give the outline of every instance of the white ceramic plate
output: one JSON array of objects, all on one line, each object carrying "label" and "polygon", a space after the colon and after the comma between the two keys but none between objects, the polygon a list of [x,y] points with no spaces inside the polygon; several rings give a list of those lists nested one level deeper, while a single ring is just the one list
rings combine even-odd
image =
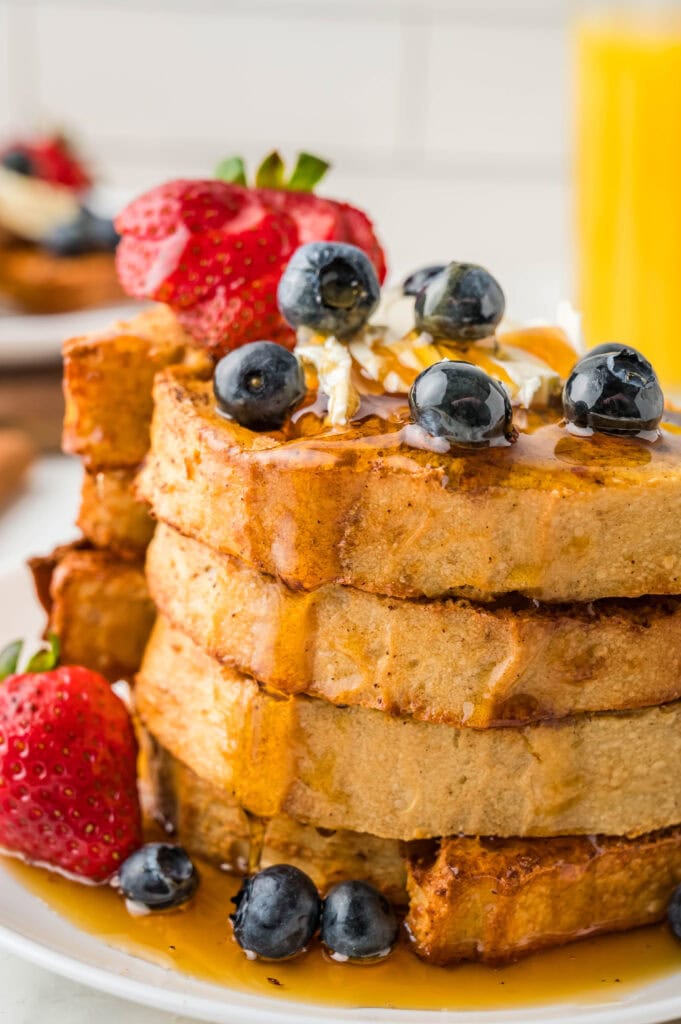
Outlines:
[{"label": "white ceramic plate", "polygon": [[[400,1024],[549,1024],[660,1024],[681,1015],[681,969],[677,975],[644,987],[620,1002],[556,1004],[504,1011],[451,1013],[370,1009],[338,1009],[268,999],[209,984],[151,964],[114,949],[60,917],[0,866],[0,947],[59,974],[112,995],[173,1013],[222,1024],[302,1024],[324,1020],[325,1024],[371,1024],[382,1022]],[[0,646],[19,635],[36,636],[42,621],[26,571],[15,567],[0,569]]]},{"label": "white ceramic plate", "polygon": [[56,363],[60,356],[62,342],[67,338],[105,329],[115,320],[131,318],[139,312],[140,304],[129,302],[60,314],[32,315],[0,311],[0,367],[21,366]]}]

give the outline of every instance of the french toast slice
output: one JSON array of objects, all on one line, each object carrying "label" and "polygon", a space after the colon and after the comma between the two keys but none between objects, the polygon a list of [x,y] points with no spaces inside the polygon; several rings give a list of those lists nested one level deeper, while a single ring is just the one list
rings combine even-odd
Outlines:
[{"label": "french toast slice", "polygon": [[89,469],[118,468],[134,468],[144,459],[149,445],[149,427],[152,411],[152,382],[157,371],[174,363],[186,363],[199,371],[212,365],[207,356],[195,346],[167,307],[159,305],[148,308],[130,321],[116,323],[108,330],[70,339],[63,345],[65,414],[62,443],[64,450],[80,456]]},{"label": "french toast slice", "polygon": [[415,854],[408,862],[408,887],[410,907],[406,922],[416,954],[436,964],[447,965],[466,959],[500,963],[539,949],[562,944],[593,934],[626,930],[662,920],[672,893],[681,880],[681,829],[675,828],[632,839],[614,836],[566,837],[542,839],[503,839],[446,838],[436,848]]},{"label": "french toast slice", "polygon": [[304,692],[339,704],[360,706],[434,722],[481,727],[557,718],[584,711],[617,710],[665,703],[681,697],[681,598],[659,598],[600,602],[594,605],[540,606],[521,600],[479,604],[459,599],[420,601],[385,597],[331,583],[310,592],[296,592],[230,556],[222,555],[160,523],[147,555],[146,572],[151,595],[162,614],[207,653],[282,693]]},{"label": "french toast slice", "polygon": [[33,572],[38,594],[48,614],[47,630],[59,636],[62,663],[83,665],[99,672],[112,681],[119,679],[132,679],[138,668],[155,616],[155,609],[148,593],[142,564],[120,560],[107,551],[94,550],[85,544],[75,544],[59,548],[48,557],[32,559],[29,564]]},{"label": "french toast slice", "polygon": [[[345,428],[328,428],[313,411],[298,410],[284,431],[256,434],[221,416],[215,408],[211,382],[171,368],[156,377],[151,453],[139,478],[141,495],[150,503],[157,518],[221,552],[234,555],[296,589],[311,589],[333,581],[396,597],[455,595],[486,599],[514,591],[544,601],[587,601],[601,598],[675,594],[681,592],[681,437],[675,424],[666,423],[656,444],[636,438],[574,437],[565,430],[556,411],[525,417],[518,411],[519,440],[509,447],[438,452],[416,447],[406,405],[375,395],[365,417]],[[429,444],[419,433],[418,444]]]},{"label": "french toast slice", "polygon": [[[289,862],[308,872],[322,892],[344,878],[364,879],[377,886],[398,905],[406,905],[405,872],[409,891],[408,927],[416,954],[442,966],[469,959],[497,963],[512,960],[538,949],[566,943],[591,934],[633,928],[662,919],[672,891],[681,880],[681,829],[677,828],[629,839],[614,837],[567,837],[540,839],[484,839],[459,837],[401,846],[393,841],[342,831],[327,835],[281,814],[267,823],[261,865]],[[147,735],[142,744],[150,753],[141,761],[149,809],[164,825],[171,826],[184,846],[195,854],[240,873],[247,867],[250,833],[246,816],[229,794],[199,777]]]},{"label": "french toast slice", "polygon": [[305,695],[282,697],[263,692],[256,682],[209,657],[159,615],[137,679],[135,697],[139,719],[164,747],[207,781],[233,794],[247,810],[263,818],[282,813],[322,828],[340,828],[403,840],[454,834],[479,835],[641,834],[681,822],[681,792],[676,782],[676,768],[681,751],[681,701],[641,711],[578,715],[558,722],[478,731],[394,716],[358,707],[341,708]]},{"label": "french toast slice", "polygon": [[[258,824],[251,825],[245,812],[227,792],[211,785],[174,757],[143,730],[139,730],[143,755],[140,760],[143,799],[148,812],[166,828],[171,827],[191,852],[240,873],[247,871],[251,838]],[[341,830],[326,832],[298,822],[285,815],[279,815],[264,823],[261,867],[284,862],[294,864],[307,872],[323,892],[342,879],[363,879],[379,887],[388,898],[401,905],[406,905],[406,863],[398,841]]]},{"label": "french toast slice", "polygon": [[153,534],[155,525],[146,505],[137,499],[134,488],[136,471],[125,468],[84,472],[77,524],[87,539],[97,548],[106,548],[120,557],[141,559]]},{"label": "french toast slice", "polygon": [[114,256],[110,253],[91,253],[74,256],[56,256],[44,249],[30,245],[15,245],[3,249],[0,255],[0,294],[27,312],[39,314],[58,313],[121,302],[125,297],[116,272]]}]

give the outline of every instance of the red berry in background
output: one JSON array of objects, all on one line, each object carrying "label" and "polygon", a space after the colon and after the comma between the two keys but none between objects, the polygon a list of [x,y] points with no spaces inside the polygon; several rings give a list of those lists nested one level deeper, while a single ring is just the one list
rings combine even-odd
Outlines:
[{"label": "red berry in background", "polygon": [[85,668],[66,666],[50,670],[11,676],[0,683],[0,848],[28,859],[92,882],[102,883],[111,878],[125,858],[142,844],[141,818],[136,781],[137,744],[128,711],[103,677]]},{"label": "red berry in background", "polygon": [[[367,215],[348,205],[316,196],[309,192],[269,186],[283,184],[283,165],[277,154],[271,154],[260,168],[256,179],[263,187],[247,189],[241,160],[225,161],[232,175],[231,180],[177,180],[155,188],[131,203],[117,218],[116,227],[122,238],[117,251],[117,267],[122,286],[129,295],[167,303],[194,338],[218,357],[245,343],[266,338],[291,346],[296,339],[276,308],[277,284],[294,250],[308,241],[347,241],[363,249],[373,262],[381,282],[386,276],[385,257]],[[326,163],[302,153],[288,185],[298,182],[302,188],[317,181]]]},{"label": "red berry in background", "polygon": [[52,136],[48,138],[14,142],[0,151],[0,165],[28,177],[33,177],[77,191],[82,191],[90,187],[92,183],[90,176],[68,141],[63,136]]},{"label": "red berry in background", "polygon": [[36,169],[36,176],[44,180],[70,188],[77,191],[83,190],[91,186],[92,182],[90,176],[68,141],[63,136],[56,136],[35,142],[29,145],[29,154]]}]

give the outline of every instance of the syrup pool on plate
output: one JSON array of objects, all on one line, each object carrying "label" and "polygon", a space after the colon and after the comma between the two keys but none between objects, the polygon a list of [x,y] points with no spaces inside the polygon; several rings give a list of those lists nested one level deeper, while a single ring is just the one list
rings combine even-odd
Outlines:
[{"label": "syrup pool on plate", "polygon": [[207,981],[243,991],[285,999],[346,1007],[374,1007],[433,1010],[482,1010],[519,1008],[540,1004],[582,1001],[587,1003],[623,1000],[635,988],[655,981],[681,968],[681,948],[663,925],[612,936],[597,937],[538,954],[501,969],[471,964],[448,968],[431,967],[417,959],[402,942],[387,960],[363,967],[330,961],[316,941],[305,955],[284,963],[249,961],[234,941],[228,919],[240,880],[200,861],[201,884],[193,903],[184,909],[131,917],[122,898],[112,888],[83,886],[47,871],[5,858],[2,862],[6,870],[25,887],[71,923],[117,949],[156,964]]}]

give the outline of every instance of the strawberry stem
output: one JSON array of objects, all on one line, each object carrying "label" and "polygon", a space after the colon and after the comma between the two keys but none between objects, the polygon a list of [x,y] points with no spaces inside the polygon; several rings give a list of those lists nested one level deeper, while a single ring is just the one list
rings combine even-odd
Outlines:
[{"label": "strawberry stem", "polygon": [[27,672],[40,672],[49,671],[58,665],[60,653],[60,644],[59,639],[55,633],[48,633],[46,639],[47,646],[44,646],[35,653],[30,659],[25,670]]},{"label": "strawberry stem", "polygon": [[222,160],[217,166],[215,170],[215,177],[226,182],[246,186],[247,184],[244,160],[240,157],[236,156]]},{"label": "strawberry stem", "polygon": [[23,641],[17,640],[10,643],[0,651],[0,681],[3,681],[10,676],[15,674],[19,660],[23,647]]},{"label": "strawberry stem", "polygon": [[298,155],[296,164],[287,183],[286,188],[293,191],[311,192],[324,175],[330,166],[329,162],[310,154],[301,151]]},{"label": "strawberry stem", "polygon": [[276,150],[266,156],[256,171],[255,184],[257,188],[280,189],[284,188],[284,182],[285,168],[284,163],[280,155]]},{"label": "strawberry stem", "polygon": [[[299,153],[290,177],[286,180],[284,163],[278,151],[274,150],[265,157],[257,169],[255,177],[255,188],[262,188],[303,192],[312,192],[314,188],[323,177],[331,165],[326,161],[306,152]],[[223,159],[215,168],[215,177],[228,183],[248,186],[244,160],[239,156]]]}]

